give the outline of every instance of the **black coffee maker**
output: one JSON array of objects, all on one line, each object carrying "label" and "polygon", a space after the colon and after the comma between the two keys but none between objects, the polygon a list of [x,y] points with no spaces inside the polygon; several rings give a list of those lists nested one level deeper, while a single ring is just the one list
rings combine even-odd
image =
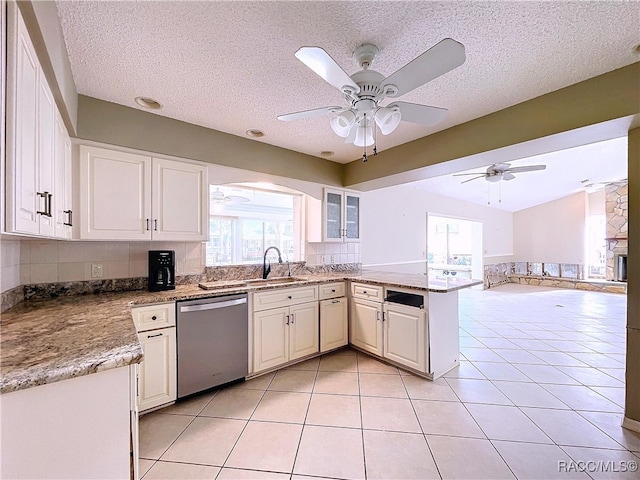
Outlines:
[{"label": "black coffee maker", "polygon": [[148,283],[148,287],[149,291],[159,291],[175,289],[175,251],[171,250],[148,251],[148,270],[149,274]]}]

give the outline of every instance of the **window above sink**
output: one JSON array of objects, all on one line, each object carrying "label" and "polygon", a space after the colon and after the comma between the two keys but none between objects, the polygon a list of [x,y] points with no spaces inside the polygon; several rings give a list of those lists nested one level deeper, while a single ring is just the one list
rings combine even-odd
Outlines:
[{"label": "window above sink", "polygon": [[[283,260],[292,262],[301,260],[302,211],[303,195],[290,190],[282,191],[277,186],[273,189],[249,187],[241,184],[233,185],[210,185],[209,193],[210,203],[209,230],[209,240],[206,244],[206,266],[254,264],[262,264],[265,249],[270,246],[277,246],[282,253]],[[271,258],[272,263],[278,260]]]}]

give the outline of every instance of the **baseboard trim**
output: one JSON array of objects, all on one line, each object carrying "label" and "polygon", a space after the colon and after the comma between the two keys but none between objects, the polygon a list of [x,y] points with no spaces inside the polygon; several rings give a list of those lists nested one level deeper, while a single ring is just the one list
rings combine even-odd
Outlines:
[{"label": "baseboard trim", "polygon": [[624,428],[640,433],[640,421],[634,420],[629,418],[625,416],[623,419],[622,426]]}]

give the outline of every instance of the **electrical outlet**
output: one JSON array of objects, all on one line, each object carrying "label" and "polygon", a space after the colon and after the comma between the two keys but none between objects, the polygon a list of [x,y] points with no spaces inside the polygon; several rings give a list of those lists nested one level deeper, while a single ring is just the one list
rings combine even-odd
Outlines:
[{"label": "electrical outlet", "polygon": [[91,267],[91,278],[102,278],[103,276],[103,264],[92,264]]}]

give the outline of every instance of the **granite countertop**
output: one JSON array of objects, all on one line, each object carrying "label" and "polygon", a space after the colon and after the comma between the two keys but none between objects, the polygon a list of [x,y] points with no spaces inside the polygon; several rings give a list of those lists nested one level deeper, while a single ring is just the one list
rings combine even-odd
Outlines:
[{"label": "granite countertop", "polygon": [[377,271],[365,271],[358,275],[351,275],[348,279],[364,283],[414,289],[438,293],[446,293],[483,284],[482,280],[465,279],[456,277],[444,277],[428,276],[421,274],[413,274]]},{"label": "granite countertop", "polygon": [[453,278],[435,278],[422,275],[381,272],[365,272],[357,274],[339,272],[333,273],[294,276],[297,280],[289,283],[265,285],[239,284],[239,281],[219,282],[219,288],[204,290],[195,285],[178,286],[175,290],[159,292],[138,291],[62,297],[44,300],[30,300],[21,303],[3,313],[0,322],[0,393],[5,393],[141,362],[143,354],[131,315],[131,306],[219,296],[223,295],[348,280],[380,285],[410,288],[439,293],[453,291],[483,283],[482,281]]}]

